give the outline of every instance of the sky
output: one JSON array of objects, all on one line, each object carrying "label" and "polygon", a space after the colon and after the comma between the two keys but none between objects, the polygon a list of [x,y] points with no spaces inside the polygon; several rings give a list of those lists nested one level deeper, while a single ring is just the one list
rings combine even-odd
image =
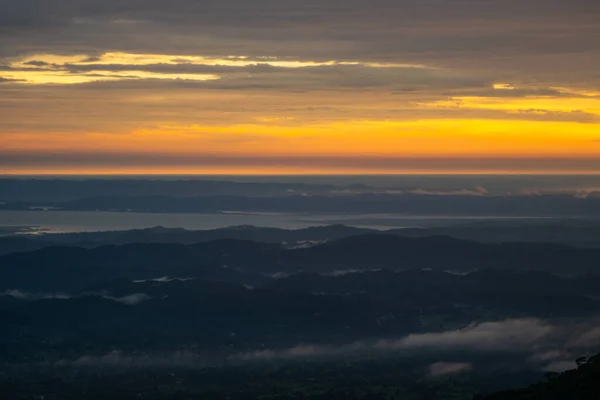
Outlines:
[{"label": "sky", "polygon": [[600,1],[594,0],[81,0],[0,0],[0,174],[269,174],[504,173],[600,173]]}]

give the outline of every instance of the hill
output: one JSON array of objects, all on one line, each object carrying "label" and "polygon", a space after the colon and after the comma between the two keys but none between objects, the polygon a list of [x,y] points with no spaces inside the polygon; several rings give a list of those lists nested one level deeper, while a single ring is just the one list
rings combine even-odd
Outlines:
[{"label": "hill", "polygon": [[598,272],[599,249],[581,249],[549,244],[486,244],[444,237],[409,238],[392,235],[377,234],[355,236],[308,247],[290,248],[282,244],[230,239],[222,239],[190,245],[167,243],[137,243],[118,246],[103,246],[90,249],[77,247],[57,246],[24,253],[14,253],[0,257],[0,289],[21,289],[41,291],[56,290],[80,290],[95,282],[124,278],[135,279],[152,279],[165,276],[223,280],[254,285],[263,281],[265,275],[286,274],[301,272],[334,273],[342,271],[387,269],[395,271],[426,269],[464,273],[484,269],[534,270],[573,275]]},{"label": "hill", "polygon": [[587,400],[597,400],[600,396],[600,353],[588,360],[583,359],[579,360],[579,365],[577,369],[564,372],[560,374],[548,373],[546,381],[535,384],[525,389],[506,391],[483,397],[478,398],[482,400],[564,400],[568,399]]}]

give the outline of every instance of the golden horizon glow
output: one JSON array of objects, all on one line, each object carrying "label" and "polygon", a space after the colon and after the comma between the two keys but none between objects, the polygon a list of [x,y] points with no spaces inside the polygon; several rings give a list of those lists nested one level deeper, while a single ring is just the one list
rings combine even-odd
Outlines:
[{"label": "golden horizon glow", "polygon": [[523,175],[546,176],[578,176],[582,175],[595,176],[600,176],[599,170],[574,170],[570,171],[539,169],[506,169],[462,170],[408,169],[391,170],[387,168],[378,170],[353,169],[288,169],[277,167],[253,169],[246,167],[242,168],[216,169],[198,168],[168,169],[157,167],[142,169],[138,168],[132,169],[116,168],[110,169],[77,167],[76,169],[62,169],[48,170],[47,168],[39,169],[34,168],[11,170],[0,170],[0,177],[5,176],[98,176],[218,176],[302,176],[306,175],[315,176],[368,176],[437,175],[513,175],[518,176]]},{"label": "golden horizon glow", "polygon": [[385,156],[523,156],[600,155],[600,132],[597,125],[568,122],[493,120],[463,120],[434,119],[419,121],[353,121],[299,126],[252,124],[225,126],[166,126],[156,129],[138,130],[124,134],[87,133],[75,135],[46,133],[42,135],[14,134],[4,135],[4,149],[38,151],[63,150],[81,152],[91,148],[109,153],[125,149],[132,151],[191,154],[195,152],[210,152],[239,155],[363,155],[367,154]]}]

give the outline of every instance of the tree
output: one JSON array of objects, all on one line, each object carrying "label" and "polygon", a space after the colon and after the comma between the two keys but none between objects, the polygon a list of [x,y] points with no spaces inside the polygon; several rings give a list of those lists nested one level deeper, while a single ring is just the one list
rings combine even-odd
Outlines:
[{"label": "tree", "polygon": [[555,372],[546,372],[544,375],[545,378],[550,381],[551,380],[557,379],[560,375],[559,373]]},{"label": "tree", "polygon": [[588,360],[587,357],[581,357],[575,360],[575,361],[578,367],[582,365],[587,364]]}]

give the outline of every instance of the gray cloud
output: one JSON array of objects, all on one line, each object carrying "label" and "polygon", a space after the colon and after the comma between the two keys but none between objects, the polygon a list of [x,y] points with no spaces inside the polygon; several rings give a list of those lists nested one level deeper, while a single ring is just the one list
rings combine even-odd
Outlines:
[{"label": "gray cloud", "polygon": [[[472,324],[459,330],[409,335],[395,340],[361,341],[339,346],[305,344],[283,349],[267,349],[233,354],[223,361],[234,364],[248,362],[310,360],[353,357],[362,355],[377,356],[395,355],[412,357],[418,354],[434,361],[436,357],[440,360],[429,365],[427,370],[429,377],[438,377],[469,372],[474,368],[474,364],[457,361],[443,361],[446,356],[469,353],[483,353],[504,356],[508,353],[517,357],[534,370],[559,372],[577,367],[573,360],[583,354],[577,349],[571,349],[573,341],[579,337],[584,337],[597,324],[595,319],[556,325],[537,319],[512,319],[510,320]],[[119,370],[126,370],[144,368],[202,368],[208,359],[199,354],[184,351],[172,353],[137,355],[115,351],[102,356],[86,356],[70,361],[64,360],[54,365],[75,368],[109,368]]]},{"label": "gray cloud", "polygon": [[575,369],[577,366],[575,362],[571,360],[561,360],[557,361],[554,361],[549,364],[543,368],[543,371],[552,372],[563,372],[568,370]]},{"label": "gray cloud", "polygon": [[72,295],[65,293],[33,293],[16,290],[8,290],[4,292],[0,292],[0,296],[9,296],[19,300],[32,301],[52,299],[63,300],[75,299],[88,296],[95,296],[121,303],[127,305],[134,306],[151,299],[151,297],[142,293],[137,293],[120,297],[116,297],[100,293],[87,293],[80,295]]},{"label": "gray cloud", "polygon": [[0,296],[7,296],[12,297],[16,299],[29,301],[33,301],[45,299],[70,299],[72,296],[66,293],[31,293],[18,290],[8,290],[0,294]]},{"label": "gray cloud", "polygon": [[25,80],[20,79],[16,79],[6,78],[0,77],[0,83],[15,83],[22,82]]},{"label": "gray cloud", "polygon": [[429,372],[432,377],[438,377],[457,374],[470,371],[473,367],[471,363],[439,362],[429,365]]},{"label": "gray cloud", "polygon": [[551,372],[561,372],[576,368],[577,366],[574,360],[580,356],[580,353],[572,353],[562,349],[554,349],[550,350],[546,350],[532,355],[529,359],[530,363],[539,366],[542,371]]},{"label": "gray cloud", "polygon": [[529,352],[533,346],[541,343],[556,329],[545,322],[535,319],[515,319],[498,322],[489,322],[473,324],[461,330],[419,334],[412,334],[397,340],[383,340],[372,342],[357,342],[347,345],[338,347],[311,345],[301,345],[287,349],[277,350],[271,349],[235,355],[232,359],[249,360],[288,359],[341,356],[363,352],[385,352],[423,350],[443,351],[452,350],[492,352],[504,352],[508,351],[523,352]]},{"label": "gray cloud", "polygon": [[29,151],[0,151],[0,166],[15,168],[25,166],[31,166],[39,168],[62,167],[105,167],[115,165],[123,166],[164,168],[169,167],[221,167],[225,166],[296,167],[301,168],[309,165],[315,168],[343,168],[360,167],[365,170],[395,169],[402,170],[425,170],[438,171],[444,168],[459,170],[471,170],[478,171],[485,170],[544,171],[587,171],[600,169],[600,159],[591,157],[556,158],[548,159],[543,158],[479,157],[442,157],[432,158],[410,157],[327,156],[268,156],[258,155],[254,156],[216,155],[212,153],[174,154],[140,153],[127,152],[109,153],[95,152],[75,153],[60,151],[33,152]]},{"label": "gray cloud", "polygon": [[[374,88],[393,91],[415,90],[442,90],[476,88],[485,91],[492,83],[490,77],[468,71],[464,72],[420,66],[398,66],[374,67],[367,64],[340,64],[296,67],[292,68],[271,65],[265,62],[242,66],[224,65],[215,65],[186,62],[176,64],[164,63],[142,65],[136,64],[52,64],[34,60],[23,63],[41,68],[19,68],[8,66],[12,71],[27,72],[35,71],[56,72],[66,72],[79,76],[97,76],[99,81],[115,77],[147,81],[138,87],[153,87],[152,81],[156,81],[159,76],[163,79],[176,79],[177,75],[186,74],[186,78],[176,80],[173,86],[180,87],[238,90],[259,88],[280,90],[293,89],[306,91],[327,88],[365,89]],[[216,75],[221,79],[206,81],[194,80],[193,75]],[[143,72],[158,74],[154,79],[144,78]],[[123,88],[128,86],[117,82],[117,87]],[[126,73],[126,75],[115,75],[115,73]],[[110,82],[103,87],[110,88]]]},{"label": "gray cloud", "polygon": [[167,276],[157,278],[153,279],[141,280],[136,280],[132,281],[135,283],[156,282],[167,282],[178,281],[182,282],[186,281],[195,280],[195,278],[184,278],[176,277],[172,278]]},{"label": "gray cloud", "polygon": [[[94,55],[109,50],[176,54],[199,53],[217,55],[258,55],[326,59],[415,60],[427,60],[439,65],[465,65],[474,63],[488,67],[499,64],[517,71],[524,68],[522,56],[527,56],[524,64],[532,63],[546,71],[556,70],[557,64],[549,65],[543,60],[536,61],[531,55],[595,53],[599,30],[596,23],[600,8],[593,0],[572,0],[567,4],[561,0],[550,0],[542,2],[509,0],[474,1],[470,0],[376,0],[367,3],[361,0],[291,1],[256,0],[250,4],[241,0],[207,1],[178,0],[167,3],[156,0],[140,3],[133,0],[91,0],[31,1],[26,4],[5,0],[0,22],[6,40],[2,50],[6,55],[51,51],[62,53],[85,52]],[[490,58],[477,57],[484,53]]]},{"label": "gray cloud", "polygon": [[147,301],[151,299],[151,297],[145,294],[141,293],[133,294],[121,297],[103,296],[104,298],[118,302],[127,305],[137,305],[143,302]]},{"label": "gray cloud", "polygon": [[168,369],[175,368],[201,368],[205,366],[205,361],[196,354],[184,351],[172,353],[160,354],[134,355],[128,355],[118,351],[114,351],[100,357],[90,356],[84,356],[72,361],[64,360],[58,362],[53,365],[63,367],[90,369],[106,369],[126,371],[126,370],[152,368]]},{"label": "gray cloud", "polygon": [[445,356],[472,354],[480,353],[517,356],[532,370],[560,372],[576,367],[574,360],[584,354],[577,346],[585,343],[587,354],[595,354],[600,346],[597,337],[597,319],[593,318],[585,321],[560,323],[555,325],[536,319],[518,319],[474,324],[459,330],[410,335],[396,340],[363,341],[341,346],[311,345],[301,345],[284,349],[269,349],[237,354],[230,357],[230,361],[246,362],[275,360],[317,359],[355,356],[365,354],[384,356],[390,354],[412,356],[419,354],[437,358],[442,360],[429,365],[428,372],[433,377],[467,372],[474,368],[473,364],[454,361],[442,361]]},{"label": "gray cloud", "polygon": [[590,348],[600,346],[600,327],[595,327],[585,332],[570,343],[570,347],[581,348]]},{"label": "gray cloud", "polygon": [[489,322],[471,325],[461,330],[436,333],[414,334],[398,341],[384,341],[377,343],[376,347],[381,349],[432,348],[445,349],[443,348],[487,351],[520,350],[527,349],[549,335],[553,331],[553,327],[537,319],[521,319],[519,320],[508,320],[500,322]]},{"label": "gray cloud", "polygon": [[38,67],[51,66],[52,64],[43,61],[39,61],[33,60],[31,61],[25,62],[24,65],[30,65]]},{"label": "gray cloud", "polygon": [[466,96],[486,97],[509,98],[534,97],[544,96],[555,97],[584,97],[575,93],[571,93],[553,88],[549,87],[545,88],[515,88],[508,90],[496,90],[490,87],[483,90],[459,92],[454,92],[453,95],[457,97]]}]

